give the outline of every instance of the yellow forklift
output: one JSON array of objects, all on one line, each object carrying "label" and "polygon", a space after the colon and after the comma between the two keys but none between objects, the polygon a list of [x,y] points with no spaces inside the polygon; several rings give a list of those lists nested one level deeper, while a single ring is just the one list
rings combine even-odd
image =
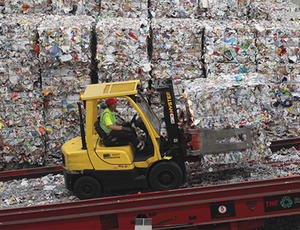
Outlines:
[{"label": "yellow forklift", "polygon": [[[160,135],[161,121],[152,110],[140,92],[140,82],[136,80],[120,82],[114,82],[88,85],[81,98],[84,102],[86,111],[85,118],[85,131],[84,128],[81,109],[79,109],[81,124],[81,137],[77,137],[65,143],[62,147],[64,165],[65,181],[67,188],[72,191],[81,199],[86,199],[98,197],[115,192],[120,191],[136,189],[167,190],[178,188],[185,182],[186,173],[184,161],[185,150],[186,151],[184,138],[178,126],[178,120],[172,83],[172,79],[160,79],[155,82],[155,88],[160,94],[162,103],[164,107],[164,118],[168,135],[167,141]],[[120,140],[114,143],[108,143],[102,133],[95,129],[95,124],[97,124],[97,116],[100,112],[98,106],[99,99],[111,98],[112,97],[127,100],[136,113],[130,122],[133,127],[138,127],[144,131],[145,135],[145,148],[140,152],[135,152],[133,146]]]},{"label": "yellow forklift", "polygon": [[[64,165],[65,181],[67,188],[81,199],[86,199],[98,197],[120,191],[137,190],[148,191],[176,189],[185,183],[187,175],[185,165],[185,161],[201,161],[203,154],[218,153],[224,153],[230,151],[237,151],[250,148],[252,143],[251,129],[245,128],[216,130],[204,129],[194,129],[188,125],[184,128],[179,127],[178,112],[176,106],[172,79],[157,79],[154,83],[154,88],[160,95],[160,102],[163,107],[164,119],[168,137],[161,136],[161,121],[148,104],[141,93],[139,80],[88,85],[81,98],[84,102],[86,109],[85,123],[86,133],[84,128],[81,109],[79,105],[81,136],[66,142],[62,147]],[[126,100],[130,106],[136,111],[130,123],[132,128],[137,127],[144,131],[145,148],[140,152],[134,152],[135,148],[126,142],[119,140],[112,142],[108,140],[104,132],[98,124],[97,116],[100,112],[98,106],[99,100],[113,97]]]}]

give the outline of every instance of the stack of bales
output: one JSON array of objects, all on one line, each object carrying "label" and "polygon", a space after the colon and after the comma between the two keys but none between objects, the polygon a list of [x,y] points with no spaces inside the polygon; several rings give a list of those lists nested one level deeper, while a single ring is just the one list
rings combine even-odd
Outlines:
[{"label": "stack of bales", "polygon": [[37,35],[36,31],[37,27],[40,22],[40,18],[31,16],[1,16],[0,23],[0,71],[1,97],[0,126],[1,144],[3,152],[1,160],[4,165],[8,163],[14,165],[27,163],[32,164],[42,164],[44,159],[43,126],[43,101],[41,95],[41,89],[38,56]]},{"label": "stack of bales", "polygon": [[248,0],[225,0],[227,1],[221,0],[201,0],[200,3],[200,9],[202,9],[200,12],[201,16],[207,19],[218,20],[218,21],[229,20],[247,20],[248,18],[248,12],[249,6],[252,2]]},{"label": "stack of bales", "polygon": [[[3,8],[2,13],[7,14],[45,14],[50,12],[51,8],[51,2],[48,0],[24,0],[20,1],[12,0],[5,0],[2,5]],[[0,7],[0,11],[1,13],[1,9]],[[0,4],[1,6],[1,1]]]},{"label": "stack of bales", "polygon": [[196,0],[187,0],[183,1],[173,0],[163,0],[159,1],[151,0],[150,3],[150,13],[151,17],[156,18],[194,18],[198,17],[199,13],[199,5],[200,1]]},{"label": "stack of bales", "polygon": [[101,6],[100,17],[103,18],[108,18],[106,17],[113,18],[121,17],[128,18],[148,18],[148,0],[129,0],[131,1],[125,0],[101,0]]},{"label": "stack of bales", "polygon": [[289,80],[293,80],[298,73],[299,76],[300,54],[300,22],[292,22],[292,21],[287,24],[283,22],[263,21],[264,22],[257,23],[253,25],[256,31],[257,37],[257,53],[258,71],[275,80],[282,80],[282,77],[286,77],[288,81]]},{"label": "stack of bales", "polygon": [[256,53],[255,34],[251,26],[244,22],[236,21],[205,21],[205,48],[204,61],[206,65],[207,77],[213,77],[220,74],[245,74],[257,71],[256,70]]},{"label": "stack of bales", "polygon": [[47,151],[52,154],[57,155],[60,151],[61,144],[73,137],[77,136],[79,132],[79,121],[76,102],[80,100],[79,94],[84,91],[86,85],[90,83],[89,69],[91,64],[90,59],[91,54],[90,49],[90,33],[93,20],[91,17],[83,16],[63,16],[59,17],[55,16],[48,16],[41,24],[38,28],[40,48],[40,54],[39,58],[42,66],[42,86],[44,95],[45,107],[45,128],[48,137],[47,146]]},{"label": "stack of bales", "polygon": [[161,18],[161,19],[152,19],[153,41],[152,66],[153,70],[152,72],[154,76],[160,78],[169,77],[185,79],[203,77],[202,47],[203,31],[204,33],[203,25],[199,22],[192,19],[179,19]]},{"label": "stack of bales", "polygon": [[99,15],[100,7],[100,0],[70,0],[66,1],[58,0],[51,0],[51,13],[57,15],[80,15],[97,16]]},{"label": "stack of bales", "polygon": [[286,21],[284,22],[291,21],[289,20],[295,21],[300,18],[300,7],[289,0],[255,0],[250,3],[249,7],[249,11],[248,15],[249,19],[254,20],[261,20],[282,21]]},{"label": "stack of bales", "polygon": [[97,56],[100,81],[112,81],[136,79],[147,79],[150,71],[150,65],[147,51],[148,47],[149,27],[149,21],[146,19],[140,18],[106,18],[99,21],[96,26],[97,40]]},{"label": "stack of bales", "polygon": [[[272,153],[268,148],[271,140],[292,137],[296,137],[300,135],[300,122],[299,118],[300,106],[299,101],[295,100],[295,95],[300,93],[300,89],[299,85],[281,84],[274,84],[265,79],[264,75],[254,74],[250,74],[241,81],[236,81],[235,77],[231,75],[222,75],[215,79],[198,79],[186,81],[182,81],[182,86],[185,90],[191,103],[195,118],[194,122],[196,126],[203,128],[215,129],[248,127],[251,128],[253,135],[253,144],[252,148],[242,152],[232,152],[228,154],[211,155],[207,157],[207,160],[217,163],[242,163],[251,160],[259,160]],[[277,103],[278,92],[282,93],[285,92],[285,100],[290,100],[292,104]]]}]

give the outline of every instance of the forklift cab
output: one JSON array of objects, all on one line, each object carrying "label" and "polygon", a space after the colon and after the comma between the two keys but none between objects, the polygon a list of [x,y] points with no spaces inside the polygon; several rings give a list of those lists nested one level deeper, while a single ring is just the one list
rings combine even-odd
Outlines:
[{"label": "forklift cab", "polygon": [[[128,143],[121,140],[112,140],[104,141],[103,136],[96,132],[94,124],[98,122],[97,118],[95,122],[94,114],[99,114],[103,111],[98,111],[98,97],[96,100],[89,98],[89,92],[100,89],[88,86],[85,92],[82,96],[82,100],[86,101],[86,117],[87,149],[92,144],[96,155],[104,162],[115,165],[123,165],[122,168],[127,168],[136,167],[137,162],[144,162],[143,166],[147,166],[153,161],[150,159],[147,163],[146,159],[150,158],[155,160],[160,159],[159,142],[157,144],[157,138],[159,138],[160,128],[160,121],[149,107],[142,95],[138,94],[139,81],[134,81],[132,82],[117,83],[115,82],[106,84],[104,91],[108,90],[108,93],[102,93],[102,97],[99,99],[104,99],[114,97],[124,101],[124,100],[128,101],[129,106],[135,110],[135,114],[130,122],[131,126],[143,128],[146,135],[146,141],[145,139],[146,146],[143,152],[135,153],[132,146]],[[87,137],[91,133],[92,138]],[[93,143],[88,143],[91,139]],[[119,92],[115,89],[122,90]],[[128,107],[127,103],[123,103]],[[97,139],[95,143],[95,135]]]},{"label": "forklift cab", "polygon": [[[173,162],[171,164],[172,157],[162,156],[160,148],[160,121],[151,109],[139,91],[140,82],[137,79],[132,81],[114,82],[88,85],[85,91],[81,96],[81,100],[85,101],[85,127],[86,131],[82,133],[82,138],[78,137],[66,142],[62,147],[64,158],[65,180],[67,188],[73,191],[79,198],[84,199],[97,197],[104,193],[116,190],[123,190],[135,188],[151,188],[155,190],[173,189],[182,184],[183,173],[180,167]],[[94,124],[100,111],[98,111],[98,100],[112,97],[127,100],[129,105],[136,110],[136,114],[130,122],[144,129],[146,136],[146,145],[142,153],[135,153],[131,145],[127,144],[118,146],[107,146],[101,139],[95,129]],[[165,162],[169,163],[164,167]],[[162,181],[159,177],[164,177]],[[137,115],[140,118],[136,119]]]}]

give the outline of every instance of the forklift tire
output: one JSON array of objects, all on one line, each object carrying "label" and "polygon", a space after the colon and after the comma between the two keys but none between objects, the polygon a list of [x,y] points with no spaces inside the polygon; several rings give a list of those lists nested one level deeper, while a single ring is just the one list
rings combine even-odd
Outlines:
[{"label": "forklift tire", "polygon": [[100,197],[102,192],[102,187],[100,183],[95,178],[88,176],[83,176],[79,178],[78,178],[75,183],[74,186],[73,191],[76,196],[81,200],[95,198]]},{"label": "forklift tire", "polygon": [[171,161],[163,161],[154,165],[152,169],[150,171],[148,177],[149,186],[154,190],[170,190],[178,188],[182,183],[183,181],[183,173],[180,167],[175,162]]}]

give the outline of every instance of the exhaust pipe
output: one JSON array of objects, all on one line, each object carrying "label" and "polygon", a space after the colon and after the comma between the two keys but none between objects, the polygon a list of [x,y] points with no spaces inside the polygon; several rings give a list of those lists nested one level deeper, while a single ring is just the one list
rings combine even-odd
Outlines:
[{"label": "exhaust pipe", "polygon": [[78,106],[79,113],[80,123],[81,138],[82,142],[82,149],[85,150],[87,149],[85,137],[85,133],[83,121],[82,115],[81,102],[77,102]]}]

